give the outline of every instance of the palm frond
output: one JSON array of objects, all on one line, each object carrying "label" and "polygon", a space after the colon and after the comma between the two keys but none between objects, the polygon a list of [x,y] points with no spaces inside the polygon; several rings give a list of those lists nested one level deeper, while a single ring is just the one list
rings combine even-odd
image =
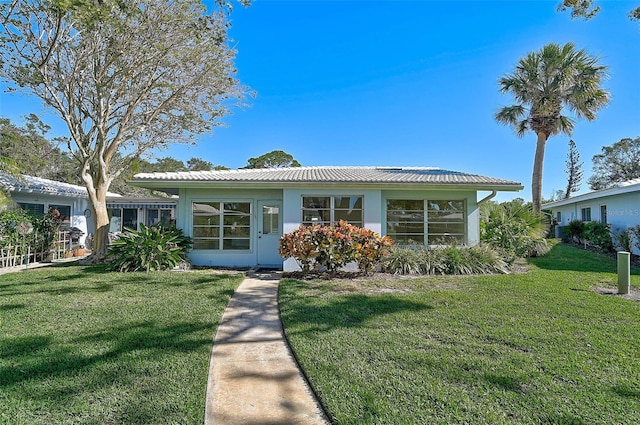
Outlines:
[{"label": "palm frond", "polygon": [[[547,134],[571,133],[575,124],[570,117],[565,116],[565,112],[569,112],[577,118],[595,119],[597,111],[609,102],[609,93],[600,86],[607,75],[607,67],[598,64],[599,58],[588,54],[585,50],[577,50],[573,43],[560,44],[550,43],[537,52],[532,52],[521,58],[513,74],[508,74],[499,80],[501,93],[510,93],[521,107],[519,110],[513,107],[501,109],[495,117],[498,122],[513,126],[519,135],[530,130]],[[515,111],[527,111],[518,116]],[[526,122],[521,121],[526,117]]]},{"label": "palm frond", "polygon": [[518,123],[526,115],[527,111],[523,105],[511,105],[513,106],[502,107],[495,115],[495,119],[500,123],[513,126],[516,126]]}]

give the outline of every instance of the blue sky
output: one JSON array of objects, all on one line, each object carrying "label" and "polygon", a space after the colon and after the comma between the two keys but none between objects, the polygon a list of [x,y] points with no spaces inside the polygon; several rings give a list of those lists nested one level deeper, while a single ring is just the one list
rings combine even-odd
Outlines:
[{"label": "blue sky", "polygon": [[[227,127],[217,128],[214,135],[201,136],[197,147],[175,146],[159,153],[185,160],[193,156],[233,168],[245,166],[247,159],[279,148],[290,153],[303,165],[366,165],[433,166],[520,181],[526,187],[521,193],[500,195],[499,201],[519,196],[529,200],[535,134],[518,139],[510,128],[497,124],[493,117],[496,110],[511,103],[510,97],[499,93],[497,79],[513,70],[518,59],[550,42],[563,43],[571,41],[600,58],[609,68],[610,77],[605,84],[613,99],[594,122],[578,121],[573,137],[583,160],[585,176],[581,191],[588,191],[586,180],[591,173],[591,158],[603,148],[625,137],[640,137],[640,25],[627,19],[628,11],[638,5],[633,1],[599,1],[603,11],[591,21],[571,20],[569,14],[556,12],[558,1],[284,1],[254,0],[252,7],[233,6],[231,35],[239,50],[236,63],[240,80],[258,93],[248,106],[223,119]],[[544,168],[543,197],[566,187],[565,162],[569,138],[563,135],[549,138]],[[29,112],[37,113],[60,134],[66,134],[54,115],[46,115],[38,99],[1,93],[0,115],[16,121]]]}]

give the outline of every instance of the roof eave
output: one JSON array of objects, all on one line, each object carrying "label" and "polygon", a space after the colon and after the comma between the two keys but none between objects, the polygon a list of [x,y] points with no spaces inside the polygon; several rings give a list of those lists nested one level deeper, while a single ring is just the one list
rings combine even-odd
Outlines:
[{"label": "roof eave", "polygon": [[575,203],[588,201],[622,194],[640,191],[640,184],[611,188],[595,191],[569,198],[544,204],[541,206],[544,208],[553,208],[565,206]]},{"label": "roof eave", "polygon": [[175,194],[181,189],[196,189],[206,187],[213,187],[229,189],[279,189],[309,187],[343,187],[368,189],[382,187],[386,189],[431,189],[444,190],[449,189],[460,190],[503,191],[516,192],[525,189],[521,184],[511,182],[502,184],[492,183],[449,183],[427,182],[346,182],[342,181],[328,182],[321,181],[311,182],[273,181],[269,182],[259,181],[211,181],[175,180],[171,181],[161,180],[134,180],[127,182],[134,186],[158,190]]}]

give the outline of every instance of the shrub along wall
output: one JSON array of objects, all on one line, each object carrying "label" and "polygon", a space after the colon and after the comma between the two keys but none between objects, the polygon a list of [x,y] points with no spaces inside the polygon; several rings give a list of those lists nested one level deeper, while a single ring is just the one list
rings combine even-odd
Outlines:
[{"label": "shrub along wall", "polygon": [[588,246],[595,247],[604,252],[612,252],[614,248],[614,239],[618,240],[618,244],[625,245],[629,242],[622,238],[616,238],[612,235],[610,225],[598,222],[585,222],[578,220],[572,220],[564,229],[563,240],[570,242],[579,243]]},{"label": "shrub along wall", "polygon": [[488,246],[461,247],[451,246],[440,248],[430,248],[422,247],[410,247],[395,249],[383,262],[383,271],[390,273],[404,275],[416,275],[420,274],[435,275],[442,275],[449,274],[458,275],[481,274],[508,273],[510,268],[499,251],[495,250]]},{"label": "shrub along wall", "polygon": [[383,258],[390,253],[393,242],[389,237],[380,235],[370,230],[351,225],[344,221],[340,222],[332,226],[313,225],[309,226],[302,225],[290,233],[285,234],[280,240],[279,253],[284,258],[294,258],[300,266],[304,275],[314,272],[326,271],[331,274],[335,274],[343,267],[351,263],[356,263],[361,272],[370,273],[378,266]]}]

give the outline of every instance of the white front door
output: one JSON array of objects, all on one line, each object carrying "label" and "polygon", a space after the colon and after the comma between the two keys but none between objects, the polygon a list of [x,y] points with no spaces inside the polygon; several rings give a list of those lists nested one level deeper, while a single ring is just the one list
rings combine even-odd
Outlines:
[{"label": "white front door", "polygon": [[257,205],[258,207],[258,231],[257,258],[259,266],[274,266],[281,267],[283,260],[279,254],[279,240],[282,235],[282,216],[281,212],[282,208],[282,201],[266,201],[260,200]]}]

